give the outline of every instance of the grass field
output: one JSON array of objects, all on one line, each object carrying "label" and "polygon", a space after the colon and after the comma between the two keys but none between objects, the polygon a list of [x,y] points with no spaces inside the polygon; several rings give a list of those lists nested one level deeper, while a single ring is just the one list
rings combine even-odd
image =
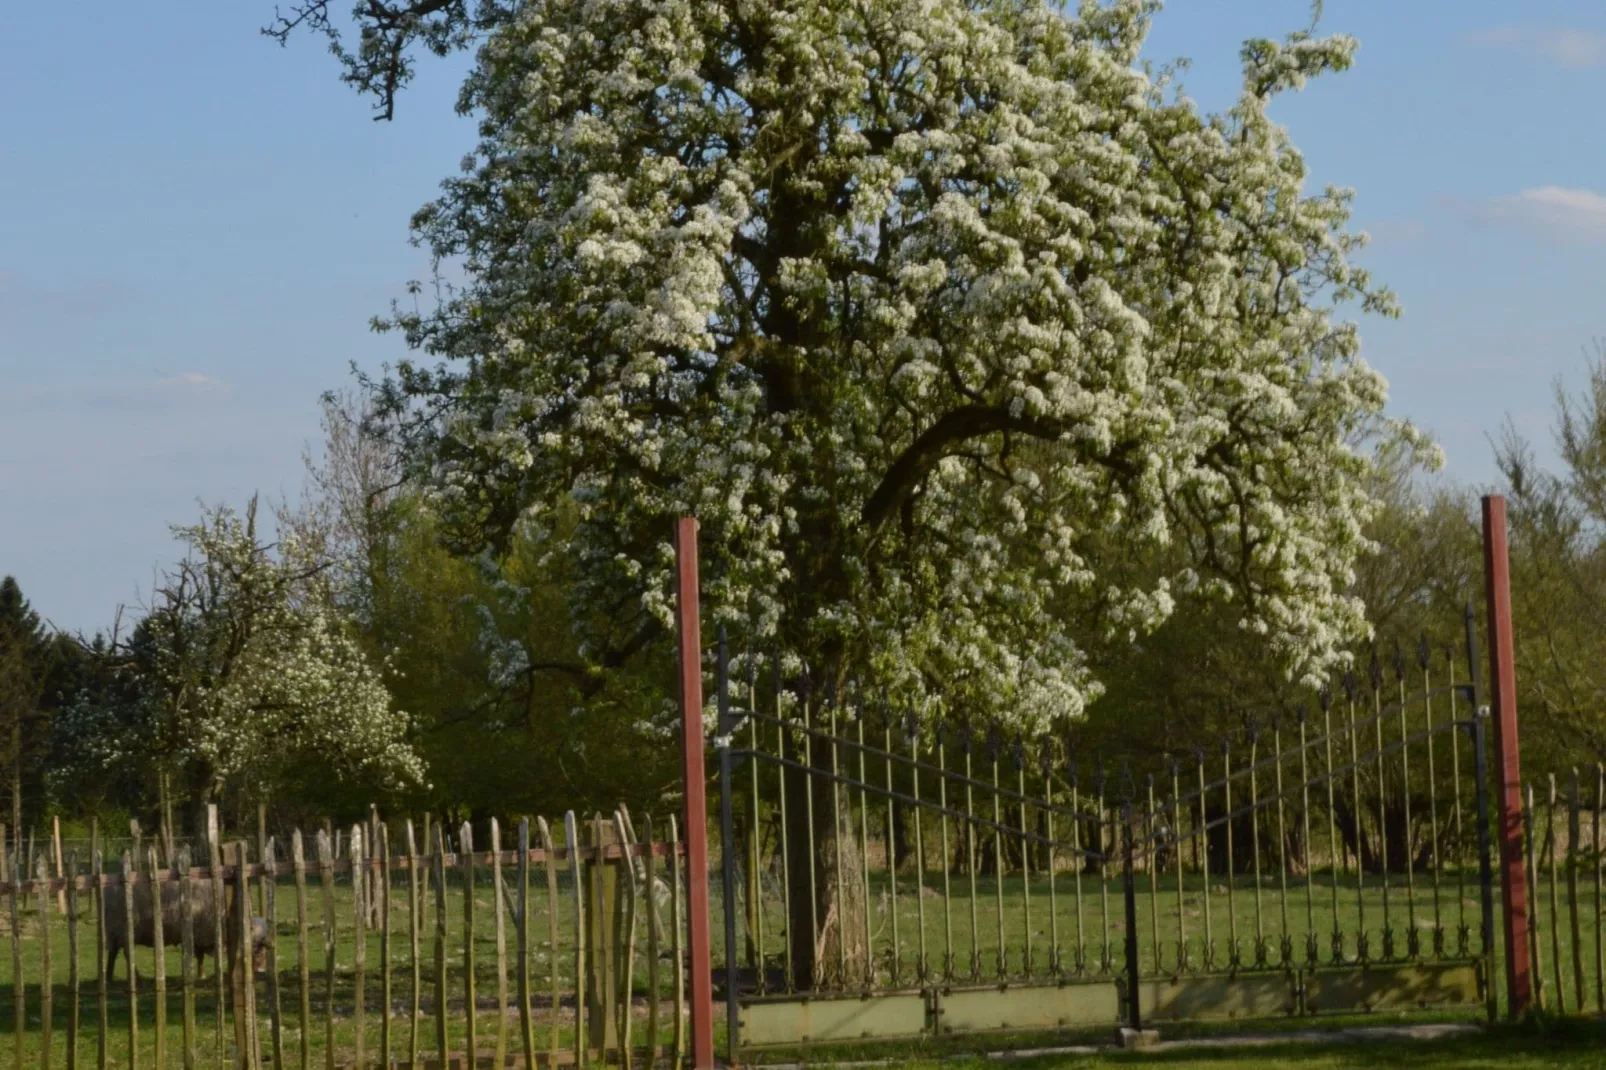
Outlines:
[{"label": "grass field", "polygon": [[[946,901],[938,873],[900,875],[895,902],[885,874],[872,874],[870,922],[884,984],[891,961],[894,904],[904,984],[913,984],[923,930],[928,967],[936,974],[951,957],[958,982],[968,980],[973,946],[980,957],[983,983],[995,979],[1001,921],[1009,973],[1023,974],[1029,933],[1034,975],[1045,978],[1055,930],[1066,969],[1073,967],[1077,940],[1076,880],[1066,872],[1055,877],[1052,915],[1048,879],[978,879],[973,900],[968,878],[951,880]],[[320,1064],[330,1040],[348,1058],[356,1042],[356,907],[345,877],[332,890],[336,966],[330,979],[324,949],[325,901],[316,877],[306,888],[307,1029],[302,1028],[301,943],[294,882],[282,876],[275,893],[281,1040],[288,1063],[297,1064],[304,1038],[309,1059]],[[1257,913],[1255,880],[1186,879],[1179,899],[1173,875],[1154,893],[1141,873],[1136,883],[1140,945],[1145,974],[1176,968],[1179,906],[1194,968],[1201,966],[1207,906],[1218,969],[1226,969],[1235,925],[1243,967],[1254,967],[1259,937],[1272,968],[1281,963],[1284,897],[1278,881],[1261,881]],[[575,910],[569,874],[558,872],[558,897],[549,899],[544,868],[531,873],[529,945],[536,1050],[572,1050],[575,1024]],[[437,1049],[434,976],[437,921],[435,889],[429,888],[418,936],[416,989],[405,876],[397,872],[391,887],[389,1046],[391,1057],[406,1060],[418,1001],[418,1050],[427,1057]],[[500,1031],[509,1052],[521,1050],[515,979],[516,930],[511,916],[505,919],[505,970],[510,1012],[499,1015],[495,898],[488,868],[481,867],[474,888],[473,970],[478,1048],[489,1055]],[[37,900],[23,911],[18,951],[24,981],[25,1026],[17,1029],[8,924],[0,924],[0,1063],[41,1064],[41,917]],[[142,1066],[153,1066],[157,1014],[151,983],[155,965],[150,948],[139,948],[137,1037],[130,1034],[130,1002],[122,966],[106,997],[107,1065],[128,1066],[131,1042]],[[1105,946],[1114,969],[1121,969],[1125,927],[1121,882],[1081,877],[1081,938],[1090,975],[1095,974]],[[443,954],[446,969],[448,1048],[462,1051],[467,1038],[464,886],[459,872],[448,873]],[[1330,962],[1334,890],[1329,875],[1318,874],[1308,896],[1305,881],[1290,881],[1285,904],[1296,967],[1304,963],[1308,911],[1312,904],[1321,962]],[[1337,915],[1347,958],[1353,959],[1363,913],[1374,958],[1382,950],[1383,888],[1371,875],[1358,890],[1353,878],[1338,878]],[[69,999],[67,925],[49,903],[53,1064],[65,1065]],[[94,1059],[100,1037],[93,927],[87,916],[80,924],[78,1058]],[[381,934],[364,932],[364,1045],[371,1059],[381,1046],[384,1001]],[[1476,952],[1480,912],[1475,881],[1459,890],[1453,878],[1442,880],[1437,904],[1451,953],[1464,911]],[[215,991],[209,978],[196,995],[197,1048],[203,1061],[233,1050],[232,1027],[217,1033]],[[1584,882],[1577,897],[1587,1005],[1596,1003],[1597,928],[1593,884]],[[632,1040],[645,1044],[650,1006],[645,913],[636,930]],[[177,1066],[181,1054],[178,934],[168,934],[167,1061]],[[660,946],[657,999],[660,1046],[671,1043],[673,972],[667,932]],[[1569,1009],[1575,1005],[1567,890],[1558,888],[1561,925],[1557,932]],[[1423,957],[1432,956],[1432,884],[1418,877],[1413,895]],[[1396,875],[1388,895],[1397,955],[1405,955],[1409,916],[1404,886]],[[775,966],[781,961],[783,905],[770,894],[765,901],[766,954]],[[261,973],[256,982],[263,1048],[270,1049],[268,977]],[[1554,949],[1548,927],[1541,942],[1545,980],[1553,987]],[[716,968],[722,963],[718,880],[713,882]],[[1541,883],[1536,899],[1547,926],[1551,886]],[[1367,1053],[1339,1051],[1324,1066]],[[1480,1017],[1476,1007],[1459,1011],[1460,1017]],[[560,1005],[552,1010],[555,979]],[[996,1048],[997,1037],[976,1040]]]},{"label": "grass field", "polygon": [[[1407,957],[1414,928],[1421,958],[1434,958],[1436,918],[1446,956],[1456,957],[1462,926],[1472,956],[1481,953],[1481,890],[1475,873],[1442,875],[1436,894],[1431,879],[1418,874],[1409,888],[1400,874],[1390,876],[1387,891],[1378,876],[1323,873],[1310,880],[1290,878],[1285,888],[1276,876],[1202,880],[1197,874],[1186,874],[1179,896],[1174,873],[1162,876],[1156,889],[1142,872],[1135,878],[1140,967],[1145,976],[1176,973],[1179,948],[1185,941],[1190,970],[1205,968],[1208,930],[1215,971],[1231,969],[1235,942],[1239,969],[1279,968],[1286,945],[1296,969],[1306,966],[1308,934],[1314,933],[1320,966],[1333,964],[1335,918],[1345,963],[1357,961],[1359,933],[1366,932],[1370,961],[1385,960],[1385,918],[1393,933],[1393,960]],[[1052,912],[1049,879],[979,878],[972,898],[968,877],[950,877],[945,901],[941,874],[926,873],[919,885],[906,874],[898,880],[897,944],[904,982],[914,980],[923,934],[928,972],[939,980],[950,962],[952,980],[987,982],[997,979],[1000,946],[1011,978],[1024,976],[1029,942],[1034,976],[1046,976],[1056,934],[1064,970],[1074,974],[1079,941],[1087,976],[1104,976],[1124,970],[1125,907],[1122,881],[1081,876],[1079,911],[1076,876],[1060,872],[1053,881]],[[1580,1005],[1574,967],[1575,943],[1583,970],[1585,1008],[1599,1007],[1605,912],[1599,912],[1592,874],[1579,879],[1576,898],[1578,941],[1574,940],[1567,880],[1541,879],[1532,896],[1547,1007],[1553,1009],[1558,964],[1569,1011]],[[883,984],[894,947],[890,887],[884,874],[872,874],[871,930]],[[765,953],[773,963],[783,958],[784,909],[776,889],[765,896]],[[1496,920],[1496,956],[1501,953]]]}]

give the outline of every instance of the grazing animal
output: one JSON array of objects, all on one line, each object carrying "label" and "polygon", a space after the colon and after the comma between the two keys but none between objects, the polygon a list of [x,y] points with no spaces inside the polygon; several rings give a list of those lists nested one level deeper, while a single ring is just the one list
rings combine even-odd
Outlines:
[{"label": "grazing animal", "polygon": [[[216,962],[220,959],[216,943],[216,915],[212,885],[204,881],[191,884],[188,908],[192,920],[194,952],[198,977],[204,974],[204,960],[210,953]],[[121,953],[132,967],[125,909],[120,899],[109,897],[106,906],[106,934],[108,950],[106,973],[108,980],[113,977],[116,960]],[[151,882],[141,882],[134,886],[134,922],[133,945],[154,947],[154,914]],[[182,906],[179,886],[175,883],[162,883],[161,898],[164,946],[175,947],[181,944]],[[269,935],[266,921],[259,917],[252,917],[252,960],[254,970],[263,968],[264,951]],[[225,953],[233,951],[240,919],[231,903],[225,925]],[[232,898],[225,890],[225,902]]]}]

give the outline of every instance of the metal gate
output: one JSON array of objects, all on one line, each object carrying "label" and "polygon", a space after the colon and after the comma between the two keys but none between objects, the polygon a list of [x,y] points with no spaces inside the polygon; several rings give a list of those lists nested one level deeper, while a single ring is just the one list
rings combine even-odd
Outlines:
[{"label": "metal gate", "polygon": [[1183,1019],[1244,1018],[1494,1005],[1488,974],[1494,934],[1485,712],[1481,715],[1474,631],[1469,614],[1464,652],[1395,649],[1388,670],[1374,650],[1364,681],[1349,673],[1303,710],[1268,718],[1212,752],[1170,756],[1155,769],[1080,760],[1065,738],[1007,739],[996,729],[896,708],[883,697],[822,686],[771,658],[743,655],[737,708],[725,636],[719,644],[720,880],[724,954],[714,980],[726,1007],[731,1059],[750,1048],[990,1031],[1052,1032]]}]

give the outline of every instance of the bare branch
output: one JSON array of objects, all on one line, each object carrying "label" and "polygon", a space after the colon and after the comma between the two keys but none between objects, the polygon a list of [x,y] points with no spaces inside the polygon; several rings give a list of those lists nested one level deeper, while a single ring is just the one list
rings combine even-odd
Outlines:
[{"label": "bare branch", "polygon": [[479,0],[471,12],[469,0],[356,0],[352,13],[358,42],[354,49],[347,47],[345,33],[331,13],[329,0],[298,0],[285,12],[275,7],[274,20],[260,32],[284,46],[295,33],[303,31],[324,37],[344,70],[341,79],[360,93],[376,97],[375,120],[393,119],[397,94],[413,77],[412,49],[418,45],[439,58],[469,47],[485,32],[508,18],[513,8],[512,0]]}]

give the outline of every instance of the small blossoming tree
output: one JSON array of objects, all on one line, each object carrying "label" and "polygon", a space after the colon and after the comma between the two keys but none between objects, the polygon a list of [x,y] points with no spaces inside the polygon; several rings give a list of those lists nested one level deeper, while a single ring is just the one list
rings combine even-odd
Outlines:
[{"label": "small blossoming tree", "polygon": [[393,707],[377,667],[370,663],[349,623],[337,609],[324,562],[307,558],[292,539],[271,548],[257,540],[254,502],[243,516],[226,509],[209,510],[197,525],[174,529],[188,554],[162,579],[148,612],[125,643],[110,652],[124,683],[83,701],[66,715],[63,732],[77,741],[78,761],[107,766],[146,765],[148,773],[165,773],[192,805],[191,827],[226,787],[260,796],[305,763],[315,762],[379,788],[400,789],[420,783],[425,771],[406,740],[408,718]]}]

